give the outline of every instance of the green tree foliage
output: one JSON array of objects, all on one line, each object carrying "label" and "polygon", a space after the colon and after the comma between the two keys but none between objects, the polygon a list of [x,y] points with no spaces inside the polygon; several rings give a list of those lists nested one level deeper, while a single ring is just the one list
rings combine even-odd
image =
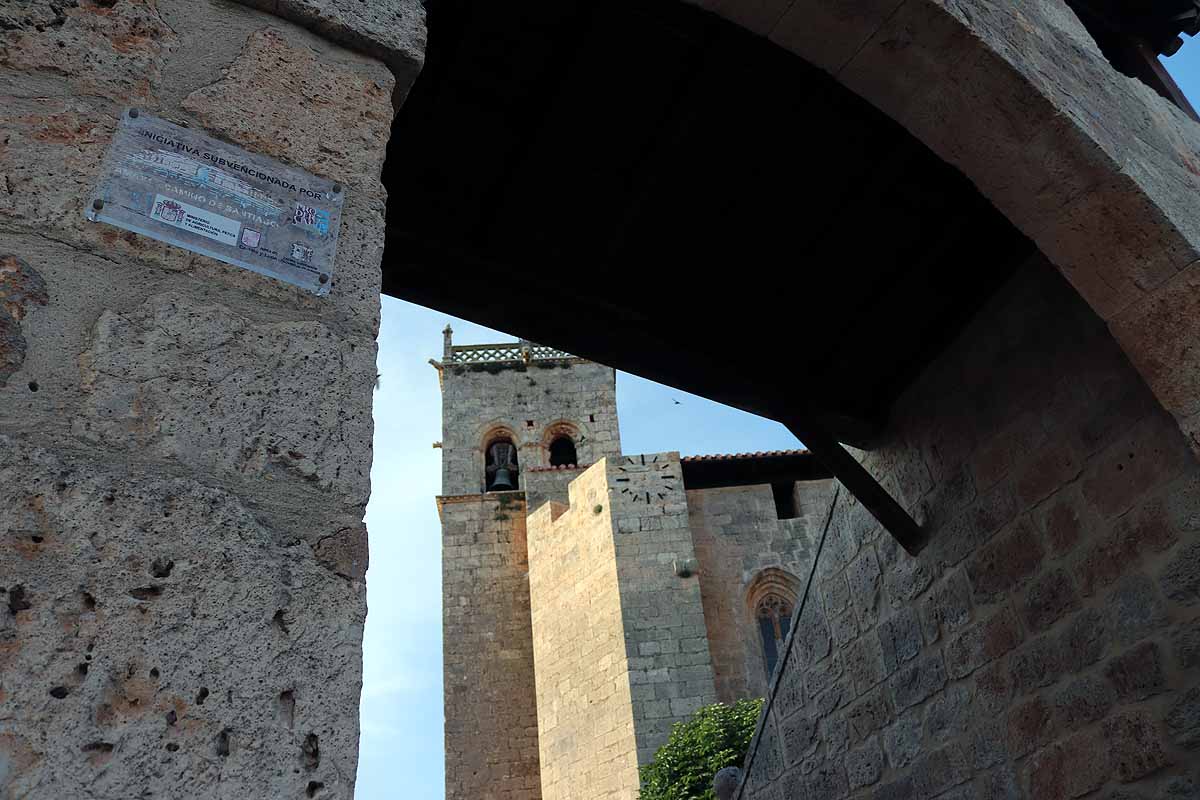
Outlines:
[{"label": "green tree foliage", "polygon": [[700,708],[689,721],[675,724],[669,739],[656,753],[654,761],[641,769],[641,784],[640,800],[714,800],[712,782],[716,771],[728,766],[741,766],[748,750],[763,700],[741,700],[731,707],[720,703]]}]

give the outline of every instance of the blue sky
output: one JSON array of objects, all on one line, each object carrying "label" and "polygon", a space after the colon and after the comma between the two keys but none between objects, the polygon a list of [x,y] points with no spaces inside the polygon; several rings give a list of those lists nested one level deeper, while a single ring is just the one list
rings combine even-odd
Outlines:
[{"label": "blue sky", "polygon": [[[375,444],[372,498],[367,510],[371,564],[367,577],[369,610],[364,641],[364,683],[361,708],[362,729],[357,794],[358,800],[436,800],[443,797],[440,582],[440,528],[433,498],[440,492],[440,452],[431,446],[441,438],[441,401],[436,374],[427,359],[441,355],[442,329],[449,321],[459,344],[510,341],[513,337],[384,296],[379,358],[380,385],[375,398]],[[619,374],[617,391],[623,451],[629,453],[678,450],[685,455],[793,448],[799,444],[781,425],[625,374]],[[1200,44],[1190,43],[1166,63],[1193,103],[1200,99]]]}]

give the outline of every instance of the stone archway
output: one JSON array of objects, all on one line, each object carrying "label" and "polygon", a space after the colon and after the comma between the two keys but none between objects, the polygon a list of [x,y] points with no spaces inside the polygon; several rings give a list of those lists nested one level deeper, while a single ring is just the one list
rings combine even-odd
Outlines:
[{"label": "stone archway", "polygon": [[1200,452],[1200,334],[1200,219],[1194,214],[1200,193],[1200,127],[1145,85],[1112,69],[1072,10],[1056,0],[1036,0],[1017,4],[970,0],[794,0],[696,0],[700,5],[766,38],[818,66],[901,124],[938,155],[961,170],[994,205],[1037,244],[1104,321],[1163,406],[1175,416],[1194,451]]}]

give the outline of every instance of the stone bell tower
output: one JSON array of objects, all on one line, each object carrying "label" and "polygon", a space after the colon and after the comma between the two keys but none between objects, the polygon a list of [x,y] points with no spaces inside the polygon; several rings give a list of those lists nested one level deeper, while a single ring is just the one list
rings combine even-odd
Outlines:
[{"label": "stone bell tower", "polygon": [[443,530],[443,616],[447,800],[533,800],[541,795],[525,515],[550,499],[566,500],[567,484],[589,465],[620,452],[613,369],[528,341],[481,345],[453,345],[451,328],[446,327],[442,360],[430,362],[438,369],[443,398],[442,495],[437,499]]}]

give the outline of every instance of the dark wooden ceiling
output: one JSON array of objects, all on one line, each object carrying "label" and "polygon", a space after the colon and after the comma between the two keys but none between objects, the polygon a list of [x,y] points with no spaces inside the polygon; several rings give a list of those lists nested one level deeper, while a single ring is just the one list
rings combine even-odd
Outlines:
[{"label": "dark wooden ceiling", "polygon": [[900,391],[1034,248],[966,180],[893,122],[811,65],[709,14],[676,0],[478,2],[430,0],[428,62],[396,121],[384,177],[389,194],[384,292],[562,349],[774,419],[815,421],[844,441],[865,444]]}]

